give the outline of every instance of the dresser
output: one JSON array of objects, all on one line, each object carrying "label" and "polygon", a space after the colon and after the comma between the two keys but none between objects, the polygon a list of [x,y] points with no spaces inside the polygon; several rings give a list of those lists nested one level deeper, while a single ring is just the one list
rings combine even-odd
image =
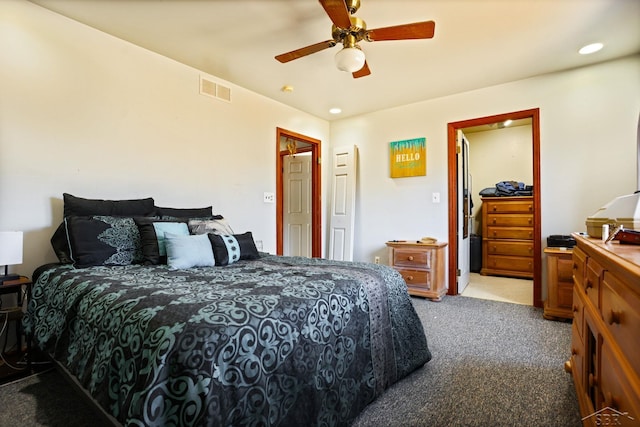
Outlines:
[{"label": "dresser", "polygon": [[435,301],[440,301],[447,290],[445,282],[445,249],[448,243],[424,243],[413,241],[408,242],[396,241],[391,241],[386,243],[389,255],[389,265],[393,267],[401,274],[405,281],[410,295],[425,297]]},{"label": "dresser", "polygon": [[572,329],[571,356],[564,369],[572,373],[584,426],[611,425],[640,426],[640,246],[622,245],[617,242],[605,244],[600,240],[574,235],[577,243],[573,250],[573,273],[574,281],[572,310],[574,317]]},{"label": "dresser", "polygon": [[547,260],[547,298],[544,303],[543,317],[549,320],[568,319],[573,319],[572,305],[573,295],[573,250],[568,248],[546,247],[544,250]]},{"label": "dresser", "polygon": [[532,197],[482,197],[482,267],[480,273],[484,275],[496,275],[523,278],[533,278],[534,264],[534,214]]}]

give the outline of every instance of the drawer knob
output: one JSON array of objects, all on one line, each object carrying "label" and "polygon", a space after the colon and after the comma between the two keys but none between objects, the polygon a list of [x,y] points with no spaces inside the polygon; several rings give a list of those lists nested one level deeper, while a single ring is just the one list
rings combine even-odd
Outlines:
[{"label": "drawer knob", "polygon": [[591,280],[587,280],[585,284],[585,288],[588,289],[593,287],[593,282],[592,284]]},{"label": "drawer knob", "polygon": [[493,224],[496,224],[497,223],[497,219],[495,218],[493,218]]},{"label": "drawer knob", "polygon": [[611,309],[609,317],[609,321],[608,319],[610,325],[617,324],[621,324],[622,312]]},{"label": "drawer knob", "polygon": [[413,276],[407,276],[406,279],[407,281],[411,281],[413,280]]},{"label": "drawer knob", "polygon": [[574,304],[572,309],[574,313],[577,313],[578,311],[578,307],[575,305]]},{"label": "drawer knob", "polygon": [[406,258],[410,261],[413,261],[414,259],[414,257],[413,256],[409,256]]},{"label": "drawer knob", "polygon": [[598,383],[597,379],[592,372],[591,374],[590,372],[588,379],[589,388],[590,387],[594,387],[598,385]]}]

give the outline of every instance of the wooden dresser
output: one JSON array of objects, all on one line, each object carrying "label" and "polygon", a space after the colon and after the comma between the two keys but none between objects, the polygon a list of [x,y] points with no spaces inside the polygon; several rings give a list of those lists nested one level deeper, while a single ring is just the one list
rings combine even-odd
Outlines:
[{"label": "wooden dresser", "polygon": [[550,320],[565,319],[573,319],[572,307],[573,293],[573,270],[572,249],[567,248],[548,247],[544,249],[547,259],[547,298],[544,303],[544,308],[543,317]]},{"label": "wooden dresser", "polygon": [[572,373],[584,426],[611,425],[640,426],[640,246],[622,245],[617,242],[605,244],[600,240],[574,235],[578,244],[573,250],[573,273],[575,285],[573,292],[573,315],[571,357],[564,369]]},{"label": "wooden dresser", "polygon": [[525,278],[533,278],[534,264],[534,224],[533,197],[482,197],[482,268],[480,272],[483,275],[496,275]]},{"label": "wooden dresser", "polygon": [[445,275],[445,249],[448,243],[419,243],[415,241],[409,242],[395,242],[391,241],[387,243],[389,255],[389,265],[399,271],[407,284],[409,294],[429,298],[438,302],[446,292]]}]

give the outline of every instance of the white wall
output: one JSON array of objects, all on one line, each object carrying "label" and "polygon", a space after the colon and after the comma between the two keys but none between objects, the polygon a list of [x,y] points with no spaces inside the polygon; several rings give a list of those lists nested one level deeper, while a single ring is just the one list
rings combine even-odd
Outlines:
[{"label": "white wall", "polygon": [[[633,57],[463,93],[333,122],[331,126],[332,145],[356,144],[360,154],[354,259],[370,262],[376,254],[386,259],[384,242],[391,239],[412,239],[428,235],[447,241],[447,123],[535,108],[540,108],[541,134],[541,173],[542,237],[586,229],[584,222],[587,217],[616,196],[636,191],[636,136],[640,102],[640,56]],[[427,175],[422,177],[390,179],[388,165],[389,141],[427,137]],[[433,192],[440,192],[441,202],[437,204],[431,201]]]},{"label": "white wall", "polygon": [[472,179],[472,194],[473,206],[472,215],[474,219],[473,233],[481,234],[479,217],[481,216],[482,204],[479,192],[486,188],[495,188],[496,183],[503,181],[514,181],[523,182],[528,185],[533,185],[533,137],[531,124],[479,132],[465,133],[470,148],[469,161],[469,169]]},{"label": "white wall", "polygon": [[62,193],[67,192],[81,197],[122,199],[153,196],[159,206],[188,207],[214,206],[214,211],[227,217],[236,232],[253,231],[255,240],[263,240],[264,251],[275,252],[275,204],[263,204],[263,191],[275,192],[276,126],[322,140],[323,155],[328,158],[329,123],[224,81],[212,78],[232,88],[232,104],[199,95],[199,71],[85,26],[22,0],[0,1],[0,194],[0,230],[24,230],[24,265],[11,269],[29,276],[37,265],[56,260],[48,240],[62,218]]}]

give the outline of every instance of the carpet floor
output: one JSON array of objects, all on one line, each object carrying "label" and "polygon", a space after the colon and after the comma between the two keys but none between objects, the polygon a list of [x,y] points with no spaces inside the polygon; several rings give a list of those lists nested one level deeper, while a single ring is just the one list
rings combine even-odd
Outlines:
[{"label": "carpet floor", "polygon": [[[563,363],[570,357],[571,324],[544,320],[541,309],[528,306],[463,297],[446,297],[440,303],[414,298],[413,303],[424,325],[433,359],[423,367],[392,387],[364,410],[354,423],[353,427],[390,426],[536,426],[582,426],[571,375],[563,371]],[[53,370],[0,386],[0,425],[71,427],[101,426],[99,417],[74,388],[57,371]]]}]

